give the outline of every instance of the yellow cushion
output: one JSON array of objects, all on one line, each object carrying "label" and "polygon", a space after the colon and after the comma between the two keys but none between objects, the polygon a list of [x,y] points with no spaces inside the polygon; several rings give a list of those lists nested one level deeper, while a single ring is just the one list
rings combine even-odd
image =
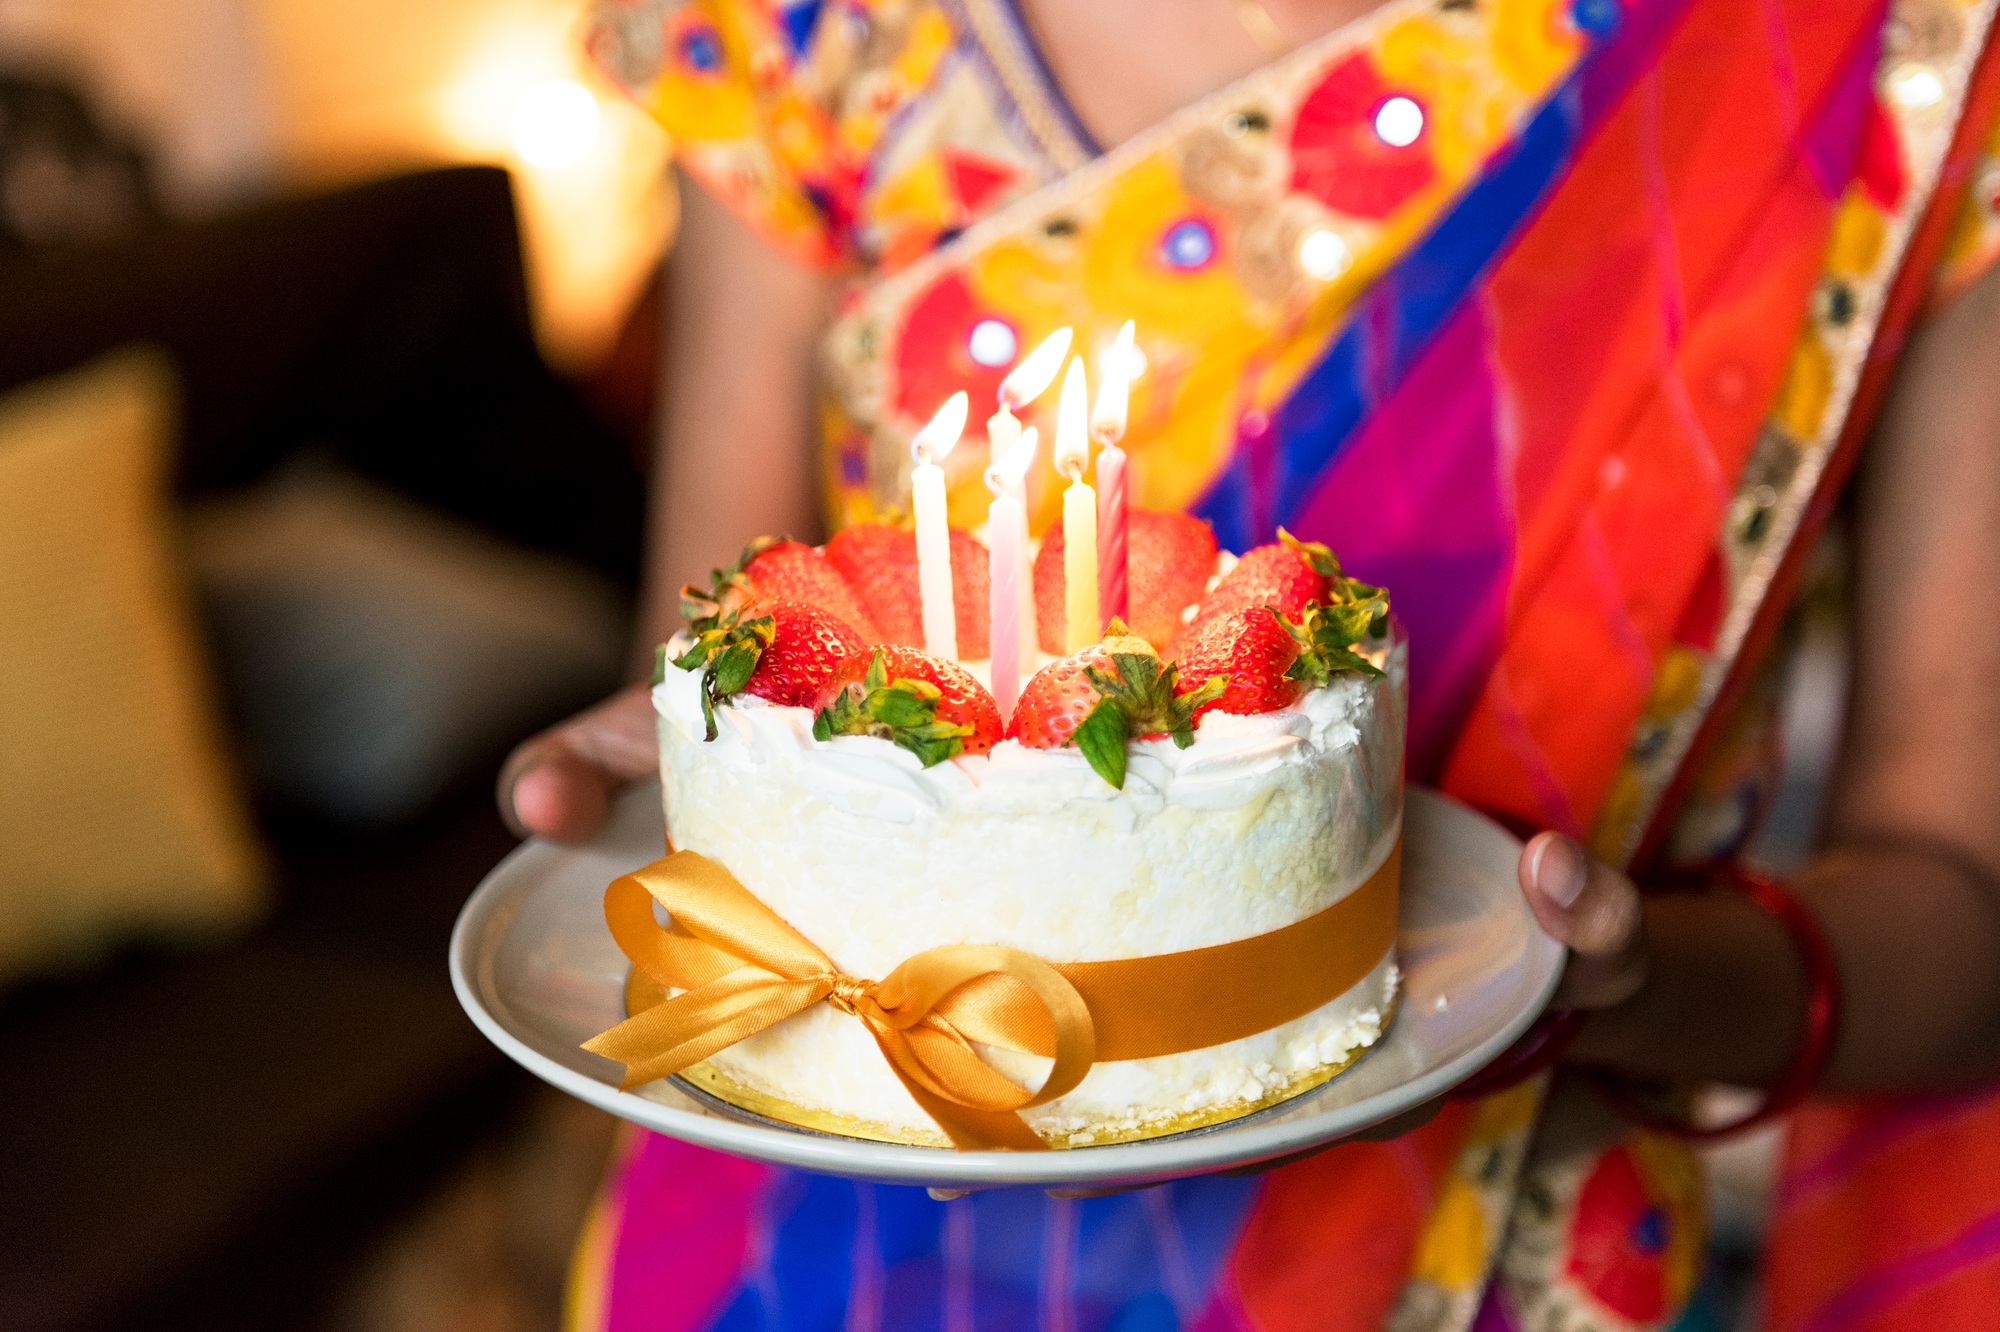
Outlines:
[{"label": "yellow cushion", "polygon": [[263,897],[265,862],[230,766],[176,551],[163,484],[177,401],[171,373],[154,353],[130,349],[75,372],[0,395],[0,981],[57,969],[131,938],[175,939],[209,934],[254,915]]}]

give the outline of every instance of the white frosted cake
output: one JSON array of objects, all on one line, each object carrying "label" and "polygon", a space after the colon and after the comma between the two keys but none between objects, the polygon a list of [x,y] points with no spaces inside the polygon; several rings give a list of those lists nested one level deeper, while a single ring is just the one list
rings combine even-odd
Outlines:
[{"label": "white frosted cake", "polygon": [[[909,747],[871,733],[815,738],[815,711],[740,693],[704,713],[702,667],[665,664],[655,690],[666,815],[673,846],[712,858],[852,976],[878,978],[925,948],[958,943],[1002,944],[1053,962],[1087,962],[1174,953],[1248,938],[1301,922],[1355,891],[1393,855],[1400,831],[1407,656],[1399,638],[1383,636],[1357,646],[1381,674],[1349,669],[1305,688],[1284,708],[1247,715],[1206,710],[1184,748],[1168,737],[1130,741],[1122,790],[1111,785],[1076,747],[1030,748],[1013,738],[927,766]],[[1073,1091],[1021,1114],[1046,1143],[1065,1147],[1152,1136],[1244,1115],[1326,1081],[1377,1041],[1392,1015],[1398,980],[1393,945],[1359,981],[1319,1008],[1260,1034],[1185,1053],[1096,1064]],[[947,1141],[889,1068],[863,1023],[822,1003],[719,1052],[681,1076],[721,1098],[793,1122],[867,1136],[941,1145]],[[1037,1087],[1050,1061],[1014,1051],[980,1047],[993,1066],[1024,1087]]]}]

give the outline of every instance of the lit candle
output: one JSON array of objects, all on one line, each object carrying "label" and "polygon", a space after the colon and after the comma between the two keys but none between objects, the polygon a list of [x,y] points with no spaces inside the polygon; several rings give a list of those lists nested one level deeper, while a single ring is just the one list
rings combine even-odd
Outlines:
[{"label": "lit candle", "polygon": [[1128,482],[1126,453],[1117,446],[1125,433],[1135,325],[1130,319],[1122,327],[1115,344],[1100,363],[1101,384],[1090,418],[1090,436],[1102,447],[1096,461],[1100,613],[1107,618],[1129,619],[1127,551]]},{"label": "lit candle", "polygon": [[[1060,370],[1073,338],[1073,329],[1064,326],[1045,339],[1004,378],[998,389],[999,410],[988,420],[989,458],[996,461],[1009,456],[1024,433],[1016,413],[1045,392]],[[1018,552],[1020,566],[1015,581],[1019,594],[1018,623],[1031,627],[1036,623],[1030,550],[1024,540]],[[1019,643],[1019,667],[1024,674],[1032,674],[1040,659],[1035,633],[1022,632]],[[1022,466],[1003,479],[1009,495],[1026,509],[1025,475],[1034,453],[1030,447]]]},{"label": "lit candle", "polygon": [[1019,696],[1023,673],[1031,666],[1033,618],[1031,578],[1028,562],[1028,532],[1024,496],[1026,475],[1036,452],[1039,437],[1033,427],[1018,434],[1013,446],[991,462],[984,476],[994,496],[988,514],[992,691],[1003,723],[1010,719]]},{"label": "lit candle", "polygon": [[1072,341],[1073,330],[1066,325],[1047,337],[1002,380],[997,394],[1003,411],[1016,412],[1040,395],[1054,380],[1061,368]]},{"label": "lit candle", "polygon": [[967,394],[961,391],[952,395],[929,423],[913,439],[912,505],[916,524],[922,626],[926,653],[949,660],[958,659],[944,475],[938,464],[956,444],[966,424],[969,405]]},{"label": "lit candle", "polygon": [[1073,654],[1101,640],[1102,623],[1099,619],[1096,494],[1082,479],[1088,460],[1088,393],[1082,359],[1073,357],[1066,373],[1059,401],[1054,460],[1057,471],[1070,480],[1063,506],[1066,631],[1065,654]]}]

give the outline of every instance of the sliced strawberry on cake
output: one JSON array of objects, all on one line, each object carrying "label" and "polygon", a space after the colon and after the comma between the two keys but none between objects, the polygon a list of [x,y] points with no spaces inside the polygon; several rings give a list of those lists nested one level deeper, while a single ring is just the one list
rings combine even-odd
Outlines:
[{"label": "sliced strawberry on cake", "polygon": [[[1218,547],[1209,526],[1191,515],[1134,508],[1128,512],[1127,548],[1129,631],[1158,649],[1167,645],[1182,626],[1185,609],[1199,602],[1215,569]],[[1066,620],[1063,531],[1059,524],[1047,532],[1033,568],[1038,633],[1043,650],[1057,654],[1064,650]]]},{"label": "sliced strawberry on cake", "polygon": [[1221,694],[1227,683],[1218,677],[1183,691],[1176,666],[1163,662],[1151,645],[1114,619],[1104,641],[1045,666],[1025,685],[1008,732],[1028,748],[1051,749],[1074,745],[1107,783],[1122,790],[1126,767],[1126,745],[1129,740],[1169,736],[1183,749],[1192,743],[1194,713]]},{"label": "sliced strawberry on cake", "polygon": [[855,653],[841,663],[815,700],[814,737],[826,741],[836,736],[865,734],[887,739],[915,755],[926,768],[955,757],[985,753],[1002,738],[1003,730],[996,702],[982,684],[962,667],[914,648],[891,645]]},{"label": "sliced strawberry on cake", "polygon": [[[824,557],[852,588],[880,631],[879,642],[921,647],[924,643],[915,533],[887,524],[862,523],[843,528],[828,541]],[[955,528],[950,531],[955,618],[960,659],[981,660],[990,654],[990,573],[987,549],[968,533]]]},{"label": "sliced strawberry on cake", "polygon": [[717,737],[714,708],[742,692],[785,706],[810,706],[844,660],[870,646],[854,628],[819,607],[786,598],[753,605],[741,612],[724,611],[695,623],[694,643],[672,662],[681,669],[702,671],[701,699],[708,740]]}]

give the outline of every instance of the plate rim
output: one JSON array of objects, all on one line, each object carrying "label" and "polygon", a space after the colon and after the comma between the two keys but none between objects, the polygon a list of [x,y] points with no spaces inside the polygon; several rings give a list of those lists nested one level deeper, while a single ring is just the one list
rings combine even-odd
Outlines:
[{"label": "plate rim", "polygon": [[[501,860],[471,893],[454,923],[447,957],[454,992],[473,1024],[503,1053],[543,1081],[632,1124],[682,1141],[770,1164],[860,1179],[941,1187],[1093,1186],[1173,1178],[1257,1164],[1346,1138],[1443,1094],[1498,1057],[1545,1011],[1563,975],[1564,949],[1538,928],[1529,929],[1526,958],[1545,972],[1535,997],[1472,1048],[1380,1094],[1323,1113],[1258,1123],[1269,1111],[1198,1130],[1159,1138],[1038,1153],[995,1151],[968,1152],[805,1133],[783,1126],[677,1109],[563,1065],[514,1034],[486,1005],[471,973],[481,968],[474,950],[512,897],[521,861],[585,850],[590,842],[566,846],[529,838]],[[1410,784],[1405,789],[1405,825],[1415,806],[1431,817],[1477,821],[1518,847],[1520,840],[1496,821],[1450,796]],[[649,782],[619,794],[621,804],[657,787]],[[1385,1047],[1400,1024],[1392,1024],[1382,1037]]]}]

